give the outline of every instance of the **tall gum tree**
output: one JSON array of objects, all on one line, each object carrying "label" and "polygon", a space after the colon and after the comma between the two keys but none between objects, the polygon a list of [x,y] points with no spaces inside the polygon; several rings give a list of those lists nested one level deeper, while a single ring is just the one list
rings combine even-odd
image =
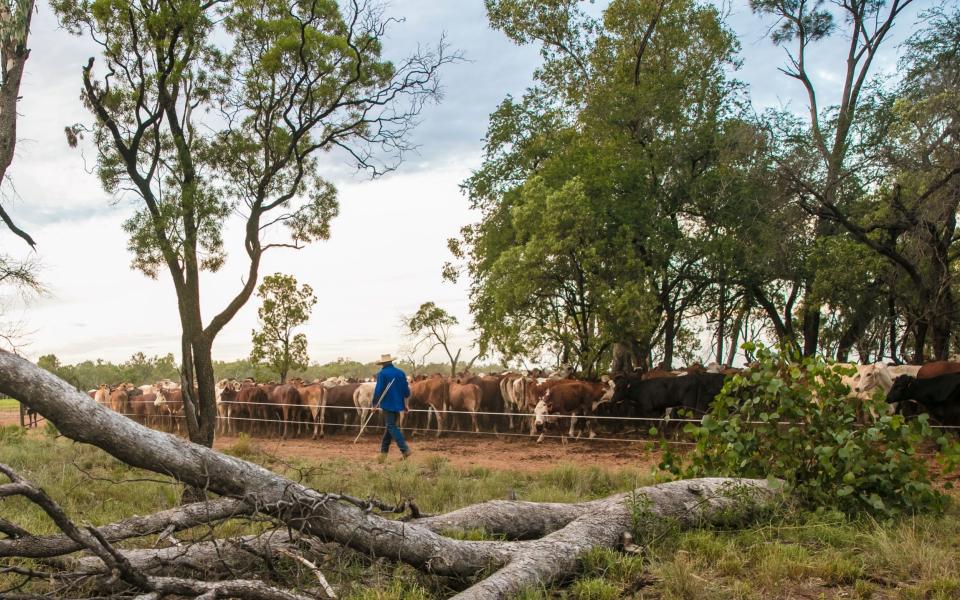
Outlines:
[{"label": "tall gum tree", "polygon": [[[214,339],[254,293],[263,253],[276,248],[299,248],[312,241],[326,239],[338,206],[335,187],[321,175],[320,154],[337,149],[375,176],[396,167],[410,146],[408,134],[425,103],[439,99],[438,69],[452,59],[442,42],[433,50],[420,50],[396,64],[382,58],[382,44],[391,20],[375,5],[353,0],[342,9],[335,0],[54,0],[53,6],[62,24],[74,34],[89,36],[100,48],[103,66],[98,71],[94,57],[82,69],[82,99],[95,118],[93,127],[68,127],[68,141],[91,131],[98,151],[97,171],[107,192],[134,200],[136,211],[125,223],[134,268],[155,279],[165,269],[174,283],[182,332],[180,367],[189,439],[211,446],[215,428],[214,377],[211,354]],[[240,215],[246,271],[243,283],[226,305],[209,317],[201,313],[201,271],[217,271],[227,258],[221,231],[233,215]]]},{"label": "tall gum tree", "polygon": [[[750,0],[753,11],[776,20],[771,29],[771,40],[786,50],[786,64],[779,70],[801,86],[807,98],[807,135],[792,137],[793,144],[786,144],[787,154],[780,164],[785,189],[790,190],[814,218],[814,235],[817,240],[838,234],[845,226],[839,217],[850,198],[849,180],[856,177],[857,168],[851,150],[855,128],[861,116],[859,109],[875,58],[898,18],[914,0],[894,0],[887,2],[872,0]],[[844,24],[847,50],[835,60],[842,84],[837,100],[833,105],[825,105],[825,90],[818,86],[809,70],[811,49],[819,42],[837,33],[838,20]],[[799,308],[803,354],[810,355],[817,351],[822,317],[811,275],[805,279]]]},{"label": "tall gum tree", "polygon": [[723,125],[735,113],[739,85],[727,76],[736,66],[737,42],[714,7],[683,0],[614,1],[596,19],[573,0],[545,3],[517,0],[487,1],[490,23],[518,44],[538,44],[545,59],[534,75],[535,84],[519,99],[507,98],[490,118],[484,164],[463,185],[483,220],[465,228],[450,246],[472,277],[472,305],[483,345],[491,345],[505,356],[525,355],[548,346],[589,376],[610,356],[630,355],[649,365],[655,344],[662,349],[665,362],[671,362],[688,311],[698,303],[707,285],[697,276],[704,267],[704,254],[690,224],[702,212],[697,205],[718,192],[717,169],[729,157],[720,151],[727,133]]}]

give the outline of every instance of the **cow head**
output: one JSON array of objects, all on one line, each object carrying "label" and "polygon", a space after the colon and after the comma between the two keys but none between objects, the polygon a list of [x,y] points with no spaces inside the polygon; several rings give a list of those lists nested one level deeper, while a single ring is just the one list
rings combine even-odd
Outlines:
[{"label": "cow head", "polygon": [[858,394],[870,391],[880,386],[880,367],[877,363],[858,367],[858,373],[856,377],[856,386],[852,389]]},{"label": "cow head", "polygon": [[544,398],[538,402],[534,409],[534,425],[537,433],[542,433],[548,422],[552,422],[554,420],[548,418],[553,409],[552,401],[549,400],[549,390]]},{"label": "cow head", "polygon": [[634,389],[641,381],[641,377],[632,377],[626,374],[618,374],[613,379],[613,390],[610,399],[611,404],[619,404],[625,401],[632,393]]},{"label": "cow head", "polygon": [[913,385],[916,379],[908,375],[901,375],[895,379],[891,388],[887,395],[886,399],[889,404],[895,404],[902,405],[903,402],[910,399],[910,395],[912,391]]}]

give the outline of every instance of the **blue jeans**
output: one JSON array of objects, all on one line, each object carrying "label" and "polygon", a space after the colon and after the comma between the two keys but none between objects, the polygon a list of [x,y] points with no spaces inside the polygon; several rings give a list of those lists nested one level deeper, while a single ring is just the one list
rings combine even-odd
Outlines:
[{"label": "blue jeans", "polygon": [[391,441],[395,440],[398,447],[403,454],[409,451],[409,450],[402,433],[397,424],[397,420],[400,413],[386,410],[382,410],[386,429],[381,442],[381,453],[387,454]]}]

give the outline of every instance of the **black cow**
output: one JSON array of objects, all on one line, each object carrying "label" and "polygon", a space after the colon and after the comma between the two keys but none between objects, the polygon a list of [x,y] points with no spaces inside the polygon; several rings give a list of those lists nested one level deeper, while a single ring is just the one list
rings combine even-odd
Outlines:
[{"label": "black cow", "polygon": [[915,414],[927,412],[933,420],[944,425],[960,425],[960,373],[953,373],[926,379],[918,379],[905,374],[896,378],[886,398],[889,404],[897,404],[897,411],[906,414]]},{"label": "black cow", "polygon": [[598,404],[596,410],[598,415],[628,417],[662,417],[668,408],[687,408],[698,414],[705,414],[709,409],[709,405],[722,389],[725,378],[724,374],[702,373],[692,373],[682,376],[642,380],[639,375],[622,375],[616,378],[614,392],[611,401]]}]

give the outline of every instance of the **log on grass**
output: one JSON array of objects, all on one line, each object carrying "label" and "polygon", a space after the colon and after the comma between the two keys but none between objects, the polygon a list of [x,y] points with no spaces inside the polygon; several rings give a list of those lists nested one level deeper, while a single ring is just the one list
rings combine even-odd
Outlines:
[{"label": "log on grass", "polygon": [[[129,465],[172,476],[187,484],[238,500],[285,523],[291,529],[326,542],[335,542],[366,554],[405,562],[424,571],[450,577],[471,578],[484,571],[492,574],[456,596],[462,599],[503,599],[531,585],[547,585],[576,571],[580,555],[594,547],[616,547],[635,521],[638,505],[653,519],[669,518],[680,526],[692,527],[725,517],[729,509],[764,501],[778,494],[763,480],[699,479],[651,486],[591,503],[568,505],[525,503],[485,503],[436,517],[410,522],[390,520],[365,509],[344,496],[314,490],[254,464],[142,426],[99,405],[52,374],[8,352],[0,351],[0,391],[20,400],[47,418],[68,438],[97,446]],[[451,528],[481,529],[515,538],[543,537],[518,541],[472,541],[451,539],[439,533]],[[509,521],[525,519],[519,526]]]}]

